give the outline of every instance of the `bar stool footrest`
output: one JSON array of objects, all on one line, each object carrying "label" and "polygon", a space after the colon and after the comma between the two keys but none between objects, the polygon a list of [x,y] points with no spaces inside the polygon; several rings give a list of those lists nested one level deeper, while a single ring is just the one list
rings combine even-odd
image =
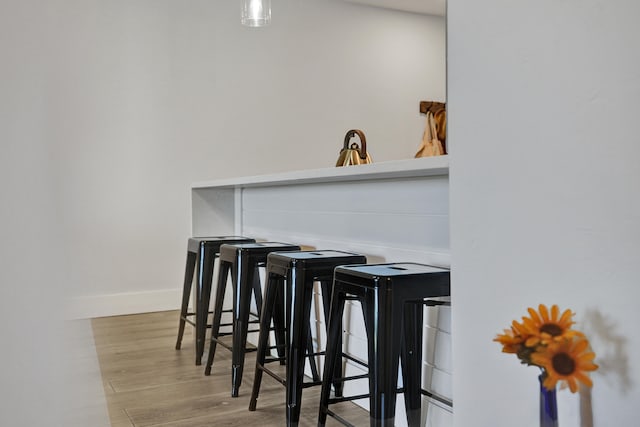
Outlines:
[{"label": "bar stool footrest", "polygon": [[[269,369],[264,365],[258,365],[256,368],[267,374],[280,383],[281,385],[286,386],[286,381],[279,375]],[[264,361],[266,365],[268,359]],[[275,361],[278,359],[273,359],[275,360],[269,360],[271,361]]]},{"label": "bar stool footrest", "polygon": [[435,306],[451,306],[451,302],[450,301],[430,300],[428,299],[423,301],[423,305],[432,307]]},{"label": "bar stool footrest", "polygon": [[421,394],[431,399],[441,403],[449,407],[449,408],[453,408],[453,402],[450,400],[424,389],[421,389]]},{"label": "bar stool footrest", "polygon": [[[214,337],[215,338],[211,338],[211,341],[214,341],[219,345],[230,351],[232,351],[232,345],[229,344],[218,339]],[[245,352],[252,352],[257,351],[257,347],[253,346],[249,346],[251,347],[245,347]],[[224,335],[230,335],[232,334],[228,333]],[[220,334],[221,337],[224,334]]]},{"label": "bar stool footrest", "polygon": [[[233,309],[227,309],[220,311],[223,313],[233,313]],[[259,314],[253,312],[249,312],[249,315],[253,316],[257,318],[259,318]],[[212,310],[211,312],[210,310],[209,314],[213,314]]]}]

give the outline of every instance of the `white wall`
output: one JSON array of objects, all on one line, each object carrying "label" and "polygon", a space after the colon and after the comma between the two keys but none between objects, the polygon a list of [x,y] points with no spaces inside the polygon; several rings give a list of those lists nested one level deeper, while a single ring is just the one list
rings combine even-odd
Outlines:
[{"label": "white wall", "polygon": [[418,102],[424,99],[445,100],[444,19],[354,5],[339,1],[273,1],[273,26],[259,30],[241,27],[237,2],[185,1],[68,0],[59,2],[66,20],[60,23],[61,41],[52,79],[54,95],[64,99],[64,107],[52,112],[56,135],[60,143],[56,156],[64,209],[67,264],[73,296],[80,297],[75,314],[92,316],[177,307],[189,225],[189,183],[199,180],[334,165],[347,129],[364,129],[374,161],[410,158],[419,144],[424,123],[418,111]]},{"label": "white wall", "polygon": [[[635,363],[640,350],[638,298],[640,270],[640,223],[638,118],[640,114],[639,3],[630,0],[540,1],[519,2],[450,0],[448,10],[448,90],[451,154],[450,178],[453,315],[454,425],[460,427],[537,426],[537,371],[520,365],[515,356],[502,354],[492,338],[512,321],[527,313],[525,307],[556,303],[575,312],[579,327],[589,335],[601,369],[595,373],[592,401],[596,426],[638,426],[635,407],[640,400],[640,374]],[[579,426],[578,399],[566,390],[560,392],[561,426]]]},{"label": "white wall", "polygon": [[[55,191],[54,166],[50,161],[51,146],[49,136],[48,108],[50,104],[45,91],[50,53],[54,45],[48,37],[55,29],[50,20],[58,12],[48,4],[29,0],[2,0],[0,4],[0,336],[2,340],[0,371],[0,425],[19,427],[53,425],[50,421],[62,418],[62,401],[63,377],[60,373],[62,345],[60,323],[61,315],[59,241],[60,235],[56,226],[60,217]],[[32,405],[37,401],[37,411]]]}]

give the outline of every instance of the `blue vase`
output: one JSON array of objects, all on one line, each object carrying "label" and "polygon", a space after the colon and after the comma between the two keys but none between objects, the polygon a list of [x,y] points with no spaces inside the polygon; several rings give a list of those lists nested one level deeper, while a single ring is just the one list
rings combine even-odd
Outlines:
[{"label": "blue vase", "polygon": [[558,418],[557,405],[556,392],[555,388],[551,390],[546,389],[543,385],[545,374],[540,374],[538,378],[539,379],[540,393],[540,427],[558,427]]}]

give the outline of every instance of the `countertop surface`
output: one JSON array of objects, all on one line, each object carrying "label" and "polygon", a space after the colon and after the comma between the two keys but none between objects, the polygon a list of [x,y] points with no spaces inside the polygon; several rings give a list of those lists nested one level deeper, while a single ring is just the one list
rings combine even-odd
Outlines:
[{"label": "countertop surface", "polygon": [[376,179],[385,179],[447,175],[449,170],[449,156],[443,156],[431,157],[374,163],[365,165],[302,170],[272,174],[222,179],[217,180],[196,182],[191,185],[191,189],[222,188],[240,188],[283,185],[290,185],[323,182],[356,181]]}]

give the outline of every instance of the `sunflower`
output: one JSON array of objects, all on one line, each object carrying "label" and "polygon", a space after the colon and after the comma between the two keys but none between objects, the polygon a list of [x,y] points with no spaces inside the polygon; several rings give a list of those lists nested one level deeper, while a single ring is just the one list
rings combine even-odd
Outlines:
[{"label": "sunflower", "polygon": [[546,345],[554,341],[559,341],[565,338],[569,338],[577,335],[582,336],[580,332],[570,329],[573,323],[572,318],[573,313],[567,309],[560,315],[560,311],[557,305],[552,305],[550,314],[548,309],[544,304],[540,304],[537,312],[532,308],[527,308],[531,317],[523,317],[522,325],[525,331],[524,335],[526,335],[525,346],[530,347],[536,347],[539,343]]},{"label": "sunflower", "polygon": [[505,353],[517,353],[523,344],[524,340],[519,336],[514,333],[513,329],[505,329],[503,334],[498,334],[494,340],[495,342],[499,342],[503,346],[502,351]]},{"label": "sunflower", "polygon": [[504,329],[502,334],[498,334],[493,341],[498,342],[503,345],[502,351],[505,353],[518,353],[522,348],[529,335],[523,325],[515,321],[513,321],[510,329]]},{"label": "sunflower", "polygon": [[598,366],[592,362],[596,354],[588,349],[589,344],[588,340],[581,338],[567,339],[559,341],[554,341],[545,346],[540,346],[536,352],[531,355],[532,362],[544,368],[546,375],[543,383],[544,387],[550,390],[554,389],[558,381],[565,381],[569,386],[572,393],[576,392],[578,388],[577,381],[589,387],[592,387],[592,382],[587,373],[587,372],[596,370]]}]

